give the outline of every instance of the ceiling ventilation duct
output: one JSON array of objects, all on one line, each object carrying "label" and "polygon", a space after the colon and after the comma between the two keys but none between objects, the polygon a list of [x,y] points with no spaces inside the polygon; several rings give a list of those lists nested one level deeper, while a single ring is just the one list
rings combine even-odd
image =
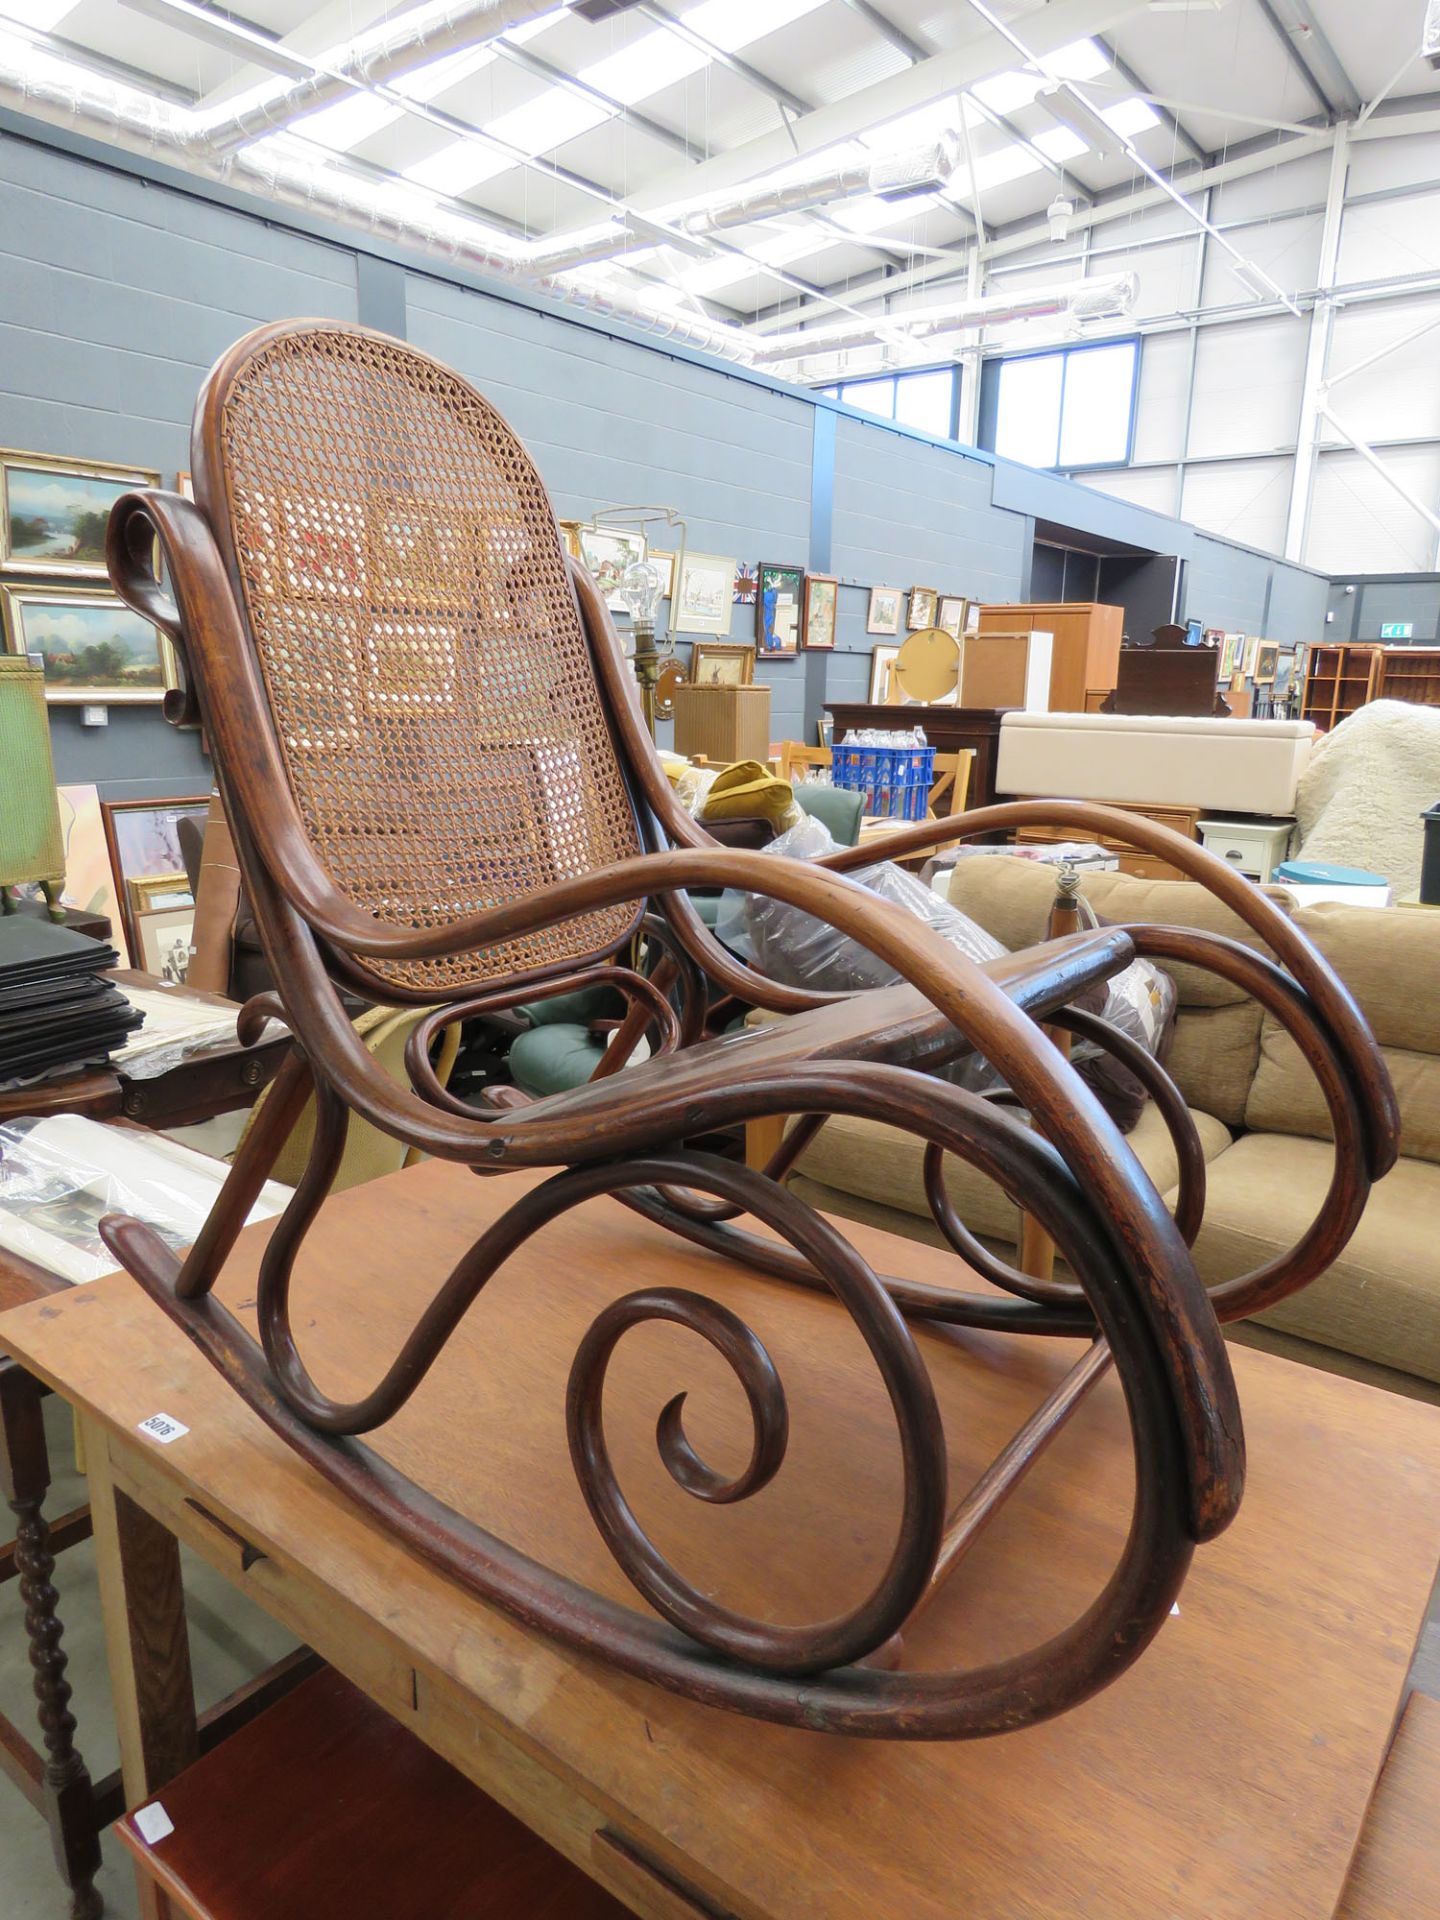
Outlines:
[{"label": "ceiling ventilation duct", "polygon": [[[917,341],[933,336],[1028,318],[1064,315],[1078,322],[1117,318],[1131,312],[1139,289],[1136,275],[1124,274],[959,301],[948,305],[884,316],[890,327]],[[875,330],[846,324],[814,327],[757,341],[755,359],[766,366],[875,343]]]},{"label": "ceiling ventilation duct", "polygon": [[[297,119],[352,93],[355,88],[384,84],[455,51],[469,50],[556,9],[555,0],[429,0],[376,31],[362,35],[341,62],[247,106],[202,123],[203,136],[212,151],[225,152],[293,124]],[[145,0],[143,10],[152,11],[157,4],[179,14],[186,9],[172,0]]]},{"label": "ceiling ventilation duct", "polygon": [[802,176],[754,184],[685,214],[679,223],[688,232],[700,235],[866,195],[894,201],[945,188],[959,163],[960,151],[959,135],[948,132],[938,139],[919,145],[865,157],[848,164],[831,163]]},{"label": "ceiling ventilation duct", "polygon": [[1422,32],[1422,54],[1431,66],[1440,69],[1440,0],[1429,0]]}]

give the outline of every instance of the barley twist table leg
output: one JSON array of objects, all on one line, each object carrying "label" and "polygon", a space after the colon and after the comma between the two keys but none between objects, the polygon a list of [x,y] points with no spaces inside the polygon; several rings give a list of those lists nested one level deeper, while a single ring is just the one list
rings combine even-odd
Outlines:
[{"label": "barley twist table leg", "polygon": [[44,1748],[44,1807],[59,1868],[70,1888],[72,1920],[98,1920],[104,1902],[92,1882],[101,1862],[90,1778],[74,1742],[76,1727],[58,1609],[59,1595],[52,1578],[56,1565],[42,1508],[50,1480],[38,1384],[11,1361],[0,1360],[0,1461],[8,1503],[16,1518],[15,1559]]}]

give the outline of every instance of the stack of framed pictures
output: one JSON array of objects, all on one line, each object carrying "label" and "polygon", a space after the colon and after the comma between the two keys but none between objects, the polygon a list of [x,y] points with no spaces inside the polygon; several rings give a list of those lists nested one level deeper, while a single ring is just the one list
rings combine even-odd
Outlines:
[{"label": "stack of framed pictures", "polygon": [[178,678],[171,647],[156,628],[126,607],[109,587],[104,554],[105,529],[111,505],[128,489],[160,484],[158,471],[0,449],[0,603],[6,647],[13,652],[41,655],[48,701],[74,704],[159,703]]}]

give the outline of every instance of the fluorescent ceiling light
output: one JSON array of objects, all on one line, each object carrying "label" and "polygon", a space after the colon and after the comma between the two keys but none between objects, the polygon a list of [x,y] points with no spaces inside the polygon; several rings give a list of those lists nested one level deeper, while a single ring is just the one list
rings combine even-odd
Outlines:
[{"label": "fluorescent ceiling light", "polygon": [[1094,80],[1111,69],[1111,59],[1089,38],[1070,43],[1044,58],[1047,69],[1063,78],[1072,81]]},{"label": "fluorescent ceiling light", "polygon": [[1101,109],[1101,117],[1112,130],[1122,138],[1128,138],[1159,125],[1159,117],[1143,99],[1133,97],[1118,103],[1113,107]]},{"label": "fluorescent ceiling light", "polygon": [[1058,126],[1043,131],[1031,137],[1030,144],[1053,161],[1061,162],[1079,157],[1089,151],[1088,144],[1068,126]]},{"label": "fluorescent ceiling light", "polygon": [[827,0],[705,0],[703,4],[684,15],[681,24],[724,51],[734,53],[818,9]]},{"label": "fluorescent ceiling light", "polygon": [[513,163],[500,154],[487,149],[477,142],[456,140],[426,158],[403,169],[403,178],[439,194],[456,196],[509,169]]},{"label": "fluorescent ceiling light", "polygon": [[551,150],[607,121],[613,116],[604,106],[553,85],[528,102],[485,126],[484,132],[530,155]]},{"label": "fluorescent ceiling light", "polygon": [[1006,70],[975,84],[971,90],[979,101],[996,114],[1010,114],[1033,101],[1045,83],[1039,74],[1014,70]]},{"label": "fluorescent ceiling light", "polygon": [[790,228],[766,236],[746,248],[749,259],[731,255],[697,263],[689,261],[675,276],[680,285],[691,293],[703,293],[748,279],[763,271],[763,264],[780,266],[834,244],[834,240],[813,229]]},{"label": "fluorescent ceiling light", "polygon": [[623,104],[629,106],[705,68],[710,63],[700,49],[664,28],[642,35],[627,48],[581,71],[578,77],[592,87]]}]

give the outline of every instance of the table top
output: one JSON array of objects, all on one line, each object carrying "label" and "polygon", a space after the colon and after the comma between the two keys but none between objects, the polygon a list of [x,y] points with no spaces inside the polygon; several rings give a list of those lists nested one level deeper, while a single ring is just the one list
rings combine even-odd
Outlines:
[{"label": "table top", "polygon": [[[1174,1617],[1130,1674],[1060,1721],[997,1739],[955,1745],[860,1742],[762,1725],[693,1704],[564,1652],[455,1588],[379,1533],[262,1425],[128,1278],[118,1274],[5,1315],[0,1344],[98,1419],[156,1475],[261,1547],[279,1567],[402,1638],[424,1682],[454,1690],[476,1727],[499,1726],[553,1777],[573,1784],[679,1877],[740,1918],[1007,1920],[1098,1914],[1113,1920],[1316,1920],[1333,1913],[1391,1730],[1440,1545],[1440,1411],[1248,1350],[1232,1350],[1250,1437],[1251,1482],[1237,1523],[1198,1555]],[[725,1299],[772,1351],[791,1401],[791,1453],[763,1494],[730,1508],[705,1507],[681,1494],[656,1459],[653,1424],[663,1402],[684,1386],[686,1429],[701,1454],[723,1468],[749,1454],[749,1419],[734,1381],[711,1350],[673,1325],[635,1328],[614,1355],[606,1396],[607,1433],[622,1484],[641,1516],[692,1577],[740,1607],[768,1593],[772,1617],[815,1618],[848,1602],[891,1549],[900,1475],[891,1416],[857,1334],[836,1304],[693,1250],[608,1200],[561,1217],[493,1278],[413,1402],[376,1439],[380,1451],[442,1497],[529,1553],[637,1606],[594,1530],[572,1476],[564,1437],[564,1384],[578,1339],[602,1304],[657,1277]],[[929,1668],[986,1660],[1032,1643],[1070,1620],[1107,1574],[1125,1529],[1132,1478],[1120,1393],[1106,1380],[906,1637],[906,1664]],[[301,1260],[294,1319],[326,1391],[345,1394],[370,1384],[449,1265],[533,1176],[488,1180],[432,1161],[330,1200]],[[1076,1355],[1076,1343],[928,1332],[919,1336],[946,1422],[953,1494],[965,1488]],[[845,1223],[879,1268],[954,1284],[952,1256]],[[248,1230],[220,1292],[245,1318],[269,1225]],[[163,1448],[135,1430],[159,1410],[190,1430]]]}]

